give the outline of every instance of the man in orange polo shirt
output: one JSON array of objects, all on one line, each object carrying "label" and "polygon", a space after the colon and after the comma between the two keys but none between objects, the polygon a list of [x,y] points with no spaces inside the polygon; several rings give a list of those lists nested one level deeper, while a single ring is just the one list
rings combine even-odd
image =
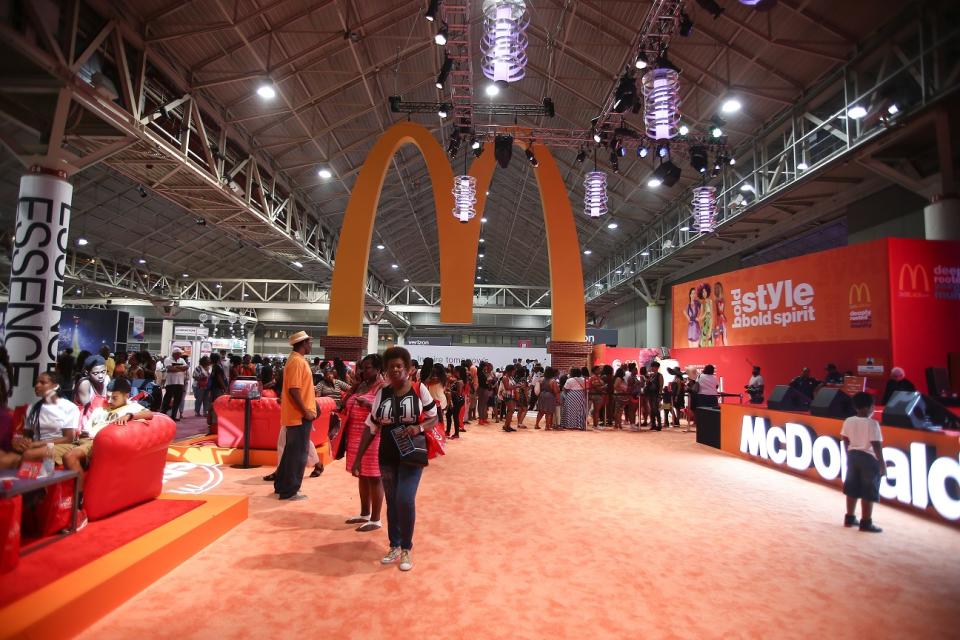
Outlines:
[{"label": "man in orange polo shirt", "polygon": [[286,444],[275,474],[274,487],[281,500],[302,500],[308,497],[299,492],[308,455],[307,447],[311,445],[310,435],[313,421],[317,418],[319,410],[316,401],[311,369],[305,358],[311,351],[312,341],[307,332],[301,331],[291,336],[289,342],[293,350],[286,363],[283,375],[283,385],[280,397],[281,411],[281,428],[286,429]]}]

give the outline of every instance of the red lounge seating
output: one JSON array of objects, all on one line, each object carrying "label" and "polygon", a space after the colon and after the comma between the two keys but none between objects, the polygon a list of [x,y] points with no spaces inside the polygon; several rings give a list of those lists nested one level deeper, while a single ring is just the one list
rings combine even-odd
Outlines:
[{"label": "red lounge seating", "polygon": [[[250,449],[276,450],[280,427],[280,407],[278,399],[265,397],[257,400],[251,400],[251,428]],[[221,447],[239,448],[243,446],[244,418],[244,400],[222,396],[215,401],[214,406],[218,419],[217,444]],[[335,402],[329,398],[316,398],[320,409],[320,415],[314,422],[314,429],[311,434],[311,440],[316,446],[328,442],[328,435],[330,416],[335,410]]]},{"label": "red lounge seating", "polygon": [[86,476],[84,491],[84,508],[90,521],[103,518],[131,506],[145,502],[157,497],[161,492],[167,450],[175,435],[176,426],[173,420],[162,414],[156,414],[149,421],[131,421],[124,425],[114,425],[106,428],[98,434],[94,442],[90,468]]}]

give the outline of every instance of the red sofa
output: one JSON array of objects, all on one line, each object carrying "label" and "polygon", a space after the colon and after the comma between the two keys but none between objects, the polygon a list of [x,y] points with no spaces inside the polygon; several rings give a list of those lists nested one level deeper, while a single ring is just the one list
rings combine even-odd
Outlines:
[{"label": "red sofa", "polygon": [[[262,398],[257,400],[251,400],[251,428],[250,449],[276,450],[280,427],[280,406],[277,398]],[[243,446],[244,418],[244,400],[221,396],[215,401],[214,406],[218,420],[217,441],[218,446],[223,447],[239,448]],[[318,397],[317,402],[320,409],[320,416],[313,422],[314,428],[311,434],[311,441],[318,446],[327,442],[331,414],[336,410],[335,402],[331,398]]]},{"label": "red sofa", "polygon": [[84,488],[84,508],[90,521],[103,518],[131,506],[145,502],[157,497],[161,493],[167,450],[175,435],[176,423],[165,414],[155,414],[149,421],[131,421],[124,425],[113,425],[102,430],[94,441],[90,467],[87,473]]}]

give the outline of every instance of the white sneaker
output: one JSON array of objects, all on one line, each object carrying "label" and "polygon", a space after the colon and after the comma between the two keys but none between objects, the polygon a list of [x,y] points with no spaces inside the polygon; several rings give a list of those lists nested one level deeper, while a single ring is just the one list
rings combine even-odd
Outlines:
[{"label": "white sneaker", "polygon": [[400,554],[400,560],[399,569],[402,571],[410,571],[413,567],[413,565],[409,550],[403,550]]},{"label": "white sneaker", "polygon": [[388,553],[381,559],[381,563],[385,565],[390,564],[397,561],[401,556],[401,551],[399,547],[391,547]]}]

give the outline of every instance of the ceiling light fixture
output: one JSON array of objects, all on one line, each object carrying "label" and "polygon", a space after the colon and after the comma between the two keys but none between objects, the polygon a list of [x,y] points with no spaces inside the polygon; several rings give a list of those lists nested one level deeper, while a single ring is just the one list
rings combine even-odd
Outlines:
[{"label": "ceiling light fixture", "polygon": [[425,18],[429,21],[434,22],[439,10],[440,0],[430,0],[428,7],[425,14]]},{"label": "ceiling light fixture", "polygon": [[693,31],[694,23],[690,17],[685,11],[681,10],[680,15],[680,19],[678,31],[682,37],[689,37]]},{"label": "ceiling light fixture", "polygon": [[647,56],[645,52],[641,51],[638,55],[635,62],[635,67],[642,70],[648,67],[648,61]]},{"label": "ceiling light fixture", "polygon": [[531,146],[526,147],[524,151],[525,151],[525,155],[529,163],[535,168],[539,166],[539,163],[531,147],[533,143],[531,142]]},{"label": "ceiling light fixture", "polygon": [[454,186],[453,190],[454,200],[454,207],[452,212],[454,216],[459,222],[464,223],[468,222],[476,216],[476,178],[469,175],[459,175],[454,178]]},{"label": "ceiling light fixture", "polygon": [[82,237],[81,237],[77,239],[77,245],[80,246],[85,246],[88,244],[88,240]]},{"label": "ceiling light fixture", "polygon": [[144,258],[140,258],[139,260],[138,258],[138,263],[142,265],[145,264],[146,264],[146,260]]},{"label": "ceiling light fixture", "polygon": [[379,244],[375,247],[379,250],[383,250],[385,249],[385,245],[381,244]]},{"label": "ceiling light fixture", "polygon": [[644,257],[648,257],[650,254],[651,253],[647,250],[645,250],[641,252],[640,255]]},{"label": "ceiling light fixture", "polygon": [[272,84],[264,83],[259,86],[256,91],[258,95],[262,98],[266,100],[273,100],[276,96],[276,91]]},{"label": "ceiling light fixture", "polygon": [[726,99],[721,106],[721,110],[723,113],[730,114],[738,112],[741,109],[742,105],[738,99],[732,97]]},{"label": "ceiling light fixture", "polygon": [[485,92],[487,96],[492,97],[499,95],[501,88],[500,83],[494,82],[488,84],[485,88]]},{"label": "ceiling light fixture", "polygon": [[482,217],[481,219],[481,223],[485,223],[487,222],[487,218],[486,217]]},{"label": "ceiling light fixture", "polygon": [[291,262],[292,265],[297,268],[302,268],[303,266],[303,264],[299,261],[294,260],[294,261]]},{"label": "ceiling light fixture", "polygon": [[585,150],[581,148],[578,152],[576,156],[575,160],[577,164],[582,164],[584,161],[586,157],[586,152]]},{"label": "ceiling light fixture", "polygon": [[329,169],[323,168],[318,171],[318,176],[323,179],[329,179],[332,177],[332,173]]},{"label": "ceiling light fixture", "polygon": [[665,140],[677,136],[680,117],[679,72],[667,59],[665,52],[657,62],[657,67],[647,72],[642,78],[642,92],[644,100],[644,120],[648,137],[657,140]]},{"label": "ceiling light fixture", "polygon": [[526,32],[530,22],[524,0],[484,0],[482,7],[484,19],[484,33],[480,46],[482,55],[481,66],[484,76],[493,82],[509,83],[518,81],[524,78],[527,61],[526,51],[528,43]]},{"label": "ceiling light fixture", "polygon": [[867,109],[860,105],[854,105],[847,110],[847,116],[853,119],[861,119],[867,115]]},{"label": "ceiling light fixture", "polygon": [[584,255],[590,255],[592,254],[592,250],[588,249],[585,249],[583,252]]},{"label": "ceiling light fixture", "polygon": [[607,228],[611,230],[614,230],[618,228],[618,224],[615,222],[610,221],[612,222],[608,223]]},{"label": "ceiling light fixture", "polygon": [[444,60],[443,62],[435,84],[436,88],[442,90],[451,70],[453,66],[453,59],[449,57],[449,56],[445,49],[444,54]]},{"label": "ceiling light fixture", "polygon": [[186,278],[190,276],[189,275],[188,273],[182,273],[182,277]]},{"label": "ceiling light fixture", "polygon": [[480,239],[479,237],[479,243],[485,243],[485,239],[481,237]]},{"label": "ceiling light fixture", "polygon": [[797,169],[801,171],[806,171],[809,167],[809,165],[804,161],[799,161],[797,165]]},{"label": "ceiling light fixture", "polygon": [[409,283],[410,282],[409,278],[403,278],[403,282],[405,283]]},{"label": "ceiling light fixture", "polygon": [[608,202],[606,173],[597,171],[595,166],[595,170],[586,174],[584,181],[584,213],[591,218],[598,218],[604,216],[608,211]]},{"label": "ceiling light fixture", "polygon": [[697,230],[702,233],[710,233],[716,230],[716,215],[717,211],[716,192],[716,187],[703,185],[693,189],[693,214]]},{"label": "ceiling light fixture", "polygon": [[689,133],[689,128],[686,124],[681,124],[678,130],[680,135],[685,136]]},{"label": "ceiling light fixture", "polygon": [[436,34],[434,40],[437,45],[444,46],[447,44],[448,26],[446,22],[442,22],[441,25]]},{"label": "ceiling light fixture", "polygon": [[399,265],[395,263],[394,263],[392,264],[391,265],[391,269],[395,270],[399,269]]}]

